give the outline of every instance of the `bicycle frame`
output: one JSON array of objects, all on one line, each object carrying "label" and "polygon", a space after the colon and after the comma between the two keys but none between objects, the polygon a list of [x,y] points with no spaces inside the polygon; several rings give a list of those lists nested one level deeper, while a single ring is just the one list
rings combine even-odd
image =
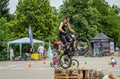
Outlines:
[{"label": "bicycle frame", "polygon": [[[70,56],[71,56],[77,51],[84,52],[88,51],[88,50],[90,46],[88,39],[84,38],[85,37],[80,37],[78,34],[77,38],[75,35],[67,34],[70,38],[70,41],[68,45],[67,44],[68,48],[64,48],[66,49],[64,50],[69,49],[70,53],[71,51]],[[78,47],[78,43],[82,43],[82,42],[87,43],[88,49],[86,46],[85,48],[83,44],[82,44],[83,46]],[[84,42],[84,41],[85,41],[86,42]]]},{"label": "bicycle frame", "polygon": [[[69,34],[67,34],[65,35],[69,35],[70,39],[69,42],[67,39],[68,43],[67,44],[63,46],[64,53],[61,55],[60,59],[61,61],[60,66],[65,69],[69,68],[71,66],[72,62],[72,58],[75,54],[76,53],[80,52],[78,51],[82,52],[79,50],[84,49],[86,49],[86,47],[84,48],[82,48],[83,47],[86,45],[88,46],[89,41],[85,38],[80,38],[76,39],[76,37]],[[67,56],[66,57],[62,59],[63,56]],[[81,46],[81,45],[83,46],[81,47]],[[80,47],[80,49],[78,48]],[[67,58],[67,62],[66,60]],[[82,43],[83,43],[84,44],[82,44]],[[85,50],[84,51],[85,53]],[[66,65],[66,63],[67,63],[67,64]]]},{"label": "bicycle frame", "polygon": [[70,37],[70,41],[69,42],[65,48],[65,50],[69,49],[69,52],[72,52],[70,53],[69,54],[71,58],[74,53],[76,51],[73,49],[77,49],[76,41],[77,43],[77,41],[74,35],[69,34],[65,34]]}]

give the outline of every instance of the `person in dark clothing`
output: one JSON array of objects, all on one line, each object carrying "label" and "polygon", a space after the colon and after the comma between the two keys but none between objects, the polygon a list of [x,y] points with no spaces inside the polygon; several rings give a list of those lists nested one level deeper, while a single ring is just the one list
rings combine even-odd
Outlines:
[{"label": "person in dark clothing", "polygon": [[63,44],[64,46],[63,47],[67,48],[64,50],[64,54],[69,54],[69,43],[73,40],[70,38],[71,37],[67,35],[67,29],[71,32],[75,34],[77,33],[71,28],[71,26],[69,24],[70,18],[69,17],[65,17],[63,22],[60,23],[59,28],[59,36],[60,40]]},{"label": "person in dark clothing", "polygon": [[59,36],[60,40],[64,45],[68,43],[70,40],[69,36],[65,35],[67,34],[67,29],[71,32],[75,34],[77,33],[71,28],[71,26],[69,24],[70,18],[69,17],[65,17],[63,22],[60,23],[59,28]]},{"label": "person in dark clothing", "polygon": [[33,49],[31,45],[28,50],[28,54],[32,54],[33,53]]}]

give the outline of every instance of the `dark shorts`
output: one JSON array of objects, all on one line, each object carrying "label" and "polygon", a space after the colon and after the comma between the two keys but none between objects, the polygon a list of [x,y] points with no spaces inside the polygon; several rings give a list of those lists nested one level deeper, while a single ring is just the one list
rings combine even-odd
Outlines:
[{"label": "dark shorts", "polygon": [[63,33],[59,33],[59,37],[61,42],[65,45],[66,43],[70,41],[70,36],[62,34]]}]

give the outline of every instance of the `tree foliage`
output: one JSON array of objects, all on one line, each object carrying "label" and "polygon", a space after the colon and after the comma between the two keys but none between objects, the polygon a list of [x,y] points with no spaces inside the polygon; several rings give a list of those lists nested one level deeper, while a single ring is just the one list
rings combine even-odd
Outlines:
[{"label": "tree foliage", "polygon": [[[9,15],[9,8],[7,7],[9,3],[8,4],[9,0],[0,0],[0,61],[8,59],[8,54],[5,52],[7,51],[6,48],[7,42],[12,40],[20,38],[26,36],[28,36],[28,26],[30,25],[32,28],[33,34],[33,38],[45,41],[46,43],[49,39],[52,41],[58,40],[58,32],[59,22],[62,21],[65,16],[70,16],[71,18],[71,25],[75,30],[78,33],[82,36],[84,36],[90,39],[97,35],[99,32],[103,32],[104,33],[111,38],[113,38],[114,39],[116,44],[120,44],[120,31],[119,33],[120,25],[120,8],[114,5],[112,7],[108,5],[108,3],[103,0],[64,0],[64,2],[62,6],[60,7],[60,11],[58,11],[55,7],[51,7],[50,4],[49,0],[19,0],[19,1],[16,12],[17,13]],[[14,50],[18,52],[20,50],[19,49],[16,44],[16,46],[14,46]],[[23,51],[26,50],[27,47],[23,46]]]},{"label": "tree foliage", "polygon": [[51,39],[52,41],[56,39],[55,32],[56,34],[56,24],[53,22],[56,21],[56,17],[54,17],[52,13],[52,9],[49,3],[49,0],[19,0],[19,2],[17,8],[16,15],[17,25],[18,26],[14,27],[14,32],[18,33],[15,35],[20,37],[27,36],[28,36],[28,27],[29,25],[32,26],[33,33],[33,37],[41,40],[48,41],[46,40]]},{"label": "tree foliage", "polygon": [[[15,14],[11,15],[12,18],[11,19],[8,23],[6,19],[8,17],[6,16],[5,15],[6,18],[0,18],[0,36],[1,34],[0,40],[0,44],[1,50],[0,48],[1,53],[0,51],[0,56],[2,56],[0,60],[5,59],[5,56],[4,56],[7,50],[6,51],[7,42],[13,40],[26,36],[28,36],[28,27],[29,25],[32,26],[33,36],[33,38],[45,41],[45,42],[49,40],[49,38],[52,42],[53,41],[57,40],[57,29],[56,31],[57,27],[56,28],[57,24],[57,12],[56,8],[50,6],[49,1],[50,0],[19,0],[19,1],[16,12]],[[15,53],[17,49],[18,52],[19,50],[19,48],[16,48],[16,46],[14,46]],[[4,16],[3,14],[2,17],[4,17]],[[27,47],[22,48],[25,49],[25,48]],[[3,50],[4,48],[4,52]]]},{"label": "tree foliage", "polygon": [[109,6],[104,0],[98,0],[100,1],[96,0],[93,0],[92,6],[97,8],[97,9],[101,15],[99,18],[101,20],[99,22],[102,26],[100,29],[102,28],[102,32],[103,32],[109,36],[110,37],[114,39],[116,44],[119,43],[120,45],[120,39],[119,41],[120,37],[120,33],[118,29],[120,29],[120,20],[118,14],[119,14],[119,10],[118,7],[114,8]]},{"label": "tree foliage", "polygon": [[118,29],[120,29],[120,20],[118,15],[119,11],[119,9],[117,8],[113,8],[108,5],[108,3],[103,0],[73,0],[75,1],[71,0],[65,0],[63,4],[60,9],[60,12],[59,17],[61,18],[65,16],[70,16],[72,18],[72,22],[71,23],[73,27],[77,32],[83,36],[87,37],[88,38],[92,38],[98,34],[100,32],[102,32],[109,36],[109,37],[114,38],[114,39],[116,43],[120,43],[119,38],[120,40],[120,33]]},{"label": "tree foliage", "polygon": [[8,30],[6,26],[7,21],[6,18],[0,18],[0,61],[3,60],[4,60],[8,59],[8,55],[6,51],[8,51],[6,49],[7,41],[7,37],[9,37],[9,35]]},{"label": "tree foliage", "polygon": [[9,37],[8,29],[6,25],[10,19],[9,8],[8,9],[9,1],[10,0],[0,0],[0,61],[3,60],[9,59],[8,58],[8,53],[6,52],[7,50],[6,49],[7,41],[7,37]]},{"label": "tree foliage", "polygon": [[7,17],[7,19],[10,19],[9,14],[9,10],[8,6],[9,4],[9,0],[0,0],[0,18],[3,17]]},{"label": "tree foliage", "polygon": [[99,15],[99,12],[95,9],[97,8],[92,8],[90,5],[90,4],[89,0],[82,0],[76,1],[78,0],[74,1],[70,0],[65,0],[65,1],[62,7],[61,8],[60,12],[62,15],[69,16],[72,18],[72,23],[76,31],[82,35],[82,36],[91,37],[95,35],[97,33],[98,33],[97,29],[97,25],[98,25],[100,26],[98,22],[97,23],[98,19],[97,14]]}]

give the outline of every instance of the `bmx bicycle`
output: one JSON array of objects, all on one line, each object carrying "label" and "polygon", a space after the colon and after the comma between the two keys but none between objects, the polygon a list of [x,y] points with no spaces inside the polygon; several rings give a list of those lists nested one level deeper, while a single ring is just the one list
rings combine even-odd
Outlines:
[{"label": "bmx bicycle", "polygon": [[[60,61],[60,58],[62,54],[58,54],[58,51],[55,56],[54,54],[53,60],[52,58],[52,62],[50,62],[50,66],[54,68],[54,69],[58,69],[62,66],[59,64],[63,62]],[[72,59],[72,62],[70,67],[73,68],[78,68],[79,67],[79,63],[77,59]],[[70,62],[65,62],[68,63]],[[64,55],[63,57],[65,57]]]},{"label": "bmx bicycle", "polygon": [[84,52],[84,53],[88,51],[90,47],[90,44],[88,39],[84,37],[80,37],[78,34],[78,36],[72,35],[67,33],[66,35],[70,37],[69,38],[72,40],[68,42],[70,43],[68,44],[61,49],[65,51],[64,52],[60,57],[60,66],[65,69],[69,68],[72,64],[72,60],[73,56],[75,56],[76,55]]}]

